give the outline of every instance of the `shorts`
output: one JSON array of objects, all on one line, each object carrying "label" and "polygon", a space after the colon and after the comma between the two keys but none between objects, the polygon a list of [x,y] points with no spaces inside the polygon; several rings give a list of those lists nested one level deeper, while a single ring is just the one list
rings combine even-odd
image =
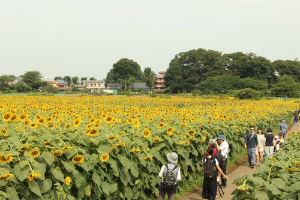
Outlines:
[{"label": "shorts", "polygon": [[259,150],[256,149],[256,152],[264,152],[264,151],[263,147],[259,147]]}]

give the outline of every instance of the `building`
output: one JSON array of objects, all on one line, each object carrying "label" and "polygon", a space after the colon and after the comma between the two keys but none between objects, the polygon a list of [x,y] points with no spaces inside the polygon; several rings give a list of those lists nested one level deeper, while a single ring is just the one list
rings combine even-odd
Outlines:
[{"label": "building", "polygon": [[108,91],[109,90],[113,90],[122,91],[122,85],[118,83],[108,83],[107,86]]},{"label": "building", "polygon": [[68,83],[66,81],[59,79],[57,80],[51,81],[47,81],[48,84],[53,85],[53,86],[58,88],[59,91],[70,91],[72,90],[68,87]]},{"label": "building", "polygon": [[164,92],[166,87],[164,77],[166,73],[166,71],[163,71],[159,72],[159,75],[155,75],[155,81],[154,90],[157,92]]},{"label": "building", "polygon": [[149,87],[147,87],[145,82],[133,82],[131,85],[131,90],[135,89],[133,90],[139,90],[140,87],[141,89],[142,90],[149,90]]},{"label": "building", "polygon": [[105,81],[103,80],[83,80],[82,82],[84,86],[85,84],[86,88],[87,89],[92,92],[96,91],[97,90],[101,90],[105,89]]},{"label": "building", "polygon": [[75,85],[72,87],[79,88],[77,89],[82,90],[86,88],[86,86],[84,85],[82,85],[78,84],[80,85]]}]

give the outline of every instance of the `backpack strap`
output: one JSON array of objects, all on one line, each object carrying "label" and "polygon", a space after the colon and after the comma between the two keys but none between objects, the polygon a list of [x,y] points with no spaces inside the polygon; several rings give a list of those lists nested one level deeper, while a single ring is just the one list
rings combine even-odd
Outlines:
[{"label": "backpack strap", "polygon": [[169,171],[168,164],[165,164],[165,165],[167,169],[167,171]]},{"label": "backpack strap", "polygon": [[172,172],[177,168],[176,164],[172,171]]}]

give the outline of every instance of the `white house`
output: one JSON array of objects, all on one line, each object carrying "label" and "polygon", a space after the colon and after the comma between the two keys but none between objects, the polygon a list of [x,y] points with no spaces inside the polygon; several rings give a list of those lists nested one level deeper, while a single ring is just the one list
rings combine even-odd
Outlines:
[{"label": "white house", "polygon": [[105,89],[105,81],[103,80],[83,80],[82,82],[84,86],[85,84],[86,88],[87,89],[92,92],[97,90],[101,90]]}]

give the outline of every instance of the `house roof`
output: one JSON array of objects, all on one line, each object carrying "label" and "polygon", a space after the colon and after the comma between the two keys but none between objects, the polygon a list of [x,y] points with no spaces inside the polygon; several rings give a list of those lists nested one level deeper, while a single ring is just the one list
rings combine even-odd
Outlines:
[{"label": "house roof", "polygon": [[69,84],[65,83],[56,83],[57,86],[67,86]]},{"label": "house roof", "polygon": [[99,83],[99,82],[103,83],[105,81],[103,80],[84,80],[81,82],[86,83]]},{"label": "house roof", "polygon": [[54,82],[52,81],[47,81],[48,84],[54,84]]},{"label": "house roof", "polygon": [[131,84],[131,88],[135,88],[133,89],[137,88],[135,89],[142,88],[149,88],[147,87],[145,82],[135,82]]},{"label": "house roof", "polygon": [[69,83],[61,79],[55,79],[61,83]]},{"label": "house roof", "polygon": [[122,87],[122,85],[118,83],[109,83],[108,82],[107,87]]}]

